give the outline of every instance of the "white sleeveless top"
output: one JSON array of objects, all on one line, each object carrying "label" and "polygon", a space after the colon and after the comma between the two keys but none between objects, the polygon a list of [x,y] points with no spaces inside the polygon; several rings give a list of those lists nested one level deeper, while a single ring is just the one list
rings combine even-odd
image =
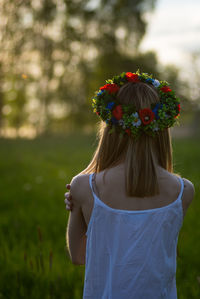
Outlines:
[{"label": "white sleeveless top", "polygon": [[177,245],[179,232],[183,222],[182,196],[184,185],[182,178],[179,178],[181,183],[181,188],[180,193],[177,199],[169,205],[159,208],[135,211],[114,209],[102,202],[93,191],[92,180],[94,173],[89,176],[89,180],[94,199],[94,204],[87,230],[86,258],[83,297],[85,299],[157,299],[161,298],[172,299],[177,299],[176,278],[176,261]]}]

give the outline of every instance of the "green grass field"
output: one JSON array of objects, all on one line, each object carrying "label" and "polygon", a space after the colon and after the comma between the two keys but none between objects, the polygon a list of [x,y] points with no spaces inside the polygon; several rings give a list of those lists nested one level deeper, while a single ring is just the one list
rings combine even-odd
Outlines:
[{"label": "green grass field", "polygon": [[[77,134],[65,138],[53,137],[31,140],[16,140],[0,139],[0,167],[1,173],[0,188],[0,298],[12,299],[19,298],[40,299],[53,298],[78,299],[82,298],[85,266],[76,266],[71,263],[66,249],[65,238],[66,228],[69,212],[65,211],[64,197],[66,183],[70,182],[72,177],[86,167],[90,160],[96,144],[94,135],[90,136],[81,135]],[[200,174],[200,139],[174,140],[174,162],[176,171],[193,182],[196,189],[195,199],[189,209],[179,236],[178,248],[180,256],[177,260],[177,287],[179,299],[200,298],[200,216],[200,194],[199,190]]]}]

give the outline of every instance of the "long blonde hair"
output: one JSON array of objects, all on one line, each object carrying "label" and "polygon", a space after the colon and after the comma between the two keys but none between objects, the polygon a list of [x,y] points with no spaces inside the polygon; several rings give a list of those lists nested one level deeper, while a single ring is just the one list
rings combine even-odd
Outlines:
[{"label": "long blonde hair", "polygon": [[[162,131],[159,131],[156,137],[154,137],[143,134],[138,140],[133,137],[126,134],[121,138],[116,129],[111,135],[109,132],[111,128],[101,121],[99,127],[98,134],[99,142],[97,148],[91,161],[87,167],[82,173],[97,173],[110,168],[121,162],[125,162],[125,172],[126,192],[127,196],[138,196],[136,197],[152,196],[159,193],[158,180],[156,172],[156,168],[157,164],[168,171],[172,173],[173,171],[172,151],[171,138],[169,128]],[[136,83],[130,82],[121,87],[117,94],[117,98],[121,104],[127,104],[134,103],[137,111],[144,108],[151,108],[151,103],[156,103],[160,101],[159,96],[155,87],[149,84],[141,82]]]}]

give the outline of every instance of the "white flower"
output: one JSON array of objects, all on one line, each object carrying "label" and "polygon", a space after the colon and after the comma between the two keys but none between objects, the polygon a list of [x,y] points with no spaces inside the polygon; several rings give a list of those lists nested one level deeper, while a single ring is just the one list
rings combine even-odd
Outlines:
[{"label": "white flower", "polygon": [[153,131],[158,131],[159,129],[158,125],[157,127],[155,127],[154,126]]},{"label": "white flower", "polygon": [[153,128],[153,131],[158,131],[159,129],[157,122],[155,120],[153,121],[155,125]]},{"label": "white flower", "polygon": [[132,124],[133,126],[138,127],[141,125],[141,120],[139,118],[138,121],[133,121]]},{"label": "white flower", "polygon": [[118,122],[119,125],[122,126],[123,129],[126,129],[126,127],[123,119],[120,119]]},{"label": "white flower", "polygon": [[141,121],[137,112],[136,112],[131,115],[134,117],[134,121],[132,123],[133,126],[138,127],[141,125]]},{"label": "white flower", "polygon": [[152,83],[156,88],[159,87],[160,83],[157,79],[154,79],[154,81]]},{"label": "white flower", "polygon": [[121,119],[118,121],[119,125],[124,126],[124,120]]}]

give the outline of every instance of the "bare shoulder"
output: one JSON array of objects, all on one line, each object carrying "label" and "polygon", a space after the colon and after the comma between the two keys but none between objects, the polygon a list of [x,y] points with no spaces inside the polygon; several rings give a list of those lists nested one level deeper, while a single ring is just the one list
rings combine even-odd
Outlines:
[{"label": "bare shoulder", "polygon": [[89,174],[79,174],[72,178],[70,185],[71,185],[70,190],[70,192],[72,196],[72,198],[79,200],[80,199],[86,194],[88,189],[89,189]]},{"label": "bare shoulder", "polygon": [[194,186],[192,182],[185,178],[183,178],[184,184],[184,197],[189,204],[192,200],[193,200],[195,192],[195,190]]},{"label": "bare shoulder", "polygon": [[184,186],[184,188],[182,198],[183,213],[183,217],[184,215],[185,217],[187,210],[192,202],[192,201],[194,197],[195,190],[194,186],[192,182],[185,178],[183,178]]},{"label": "bare shoulder", "polygon": [[[195,190],[193,183],[189,180],[185,178],[181,178],[183,179],[184,187],[182,197],[182,203],[184,215],[185,216],[187,210],[192,202],[193,198],[194,198]],[[163,174],[164,172],[164,177],[167,178],[168,184],[169,184],[168,187],[170,187],[167,192],[171,193],[171,190],[177,190],[177,197],[180,192],[180,180],[181,176],[179,174],[166,172],[164,169]],[[178,189],[177,187],[178,185]]]},{"label": "bare shoulder", "polygon": [[[185,178],[182,178],[184,183],[184,191],[185,197],[187,197],[189,201],[193,201],[192,200],[194,196],[195,190],[194,186],[192,182]],[[169,177],[171,177],[170,184],[171,182],[171,186],[175,188],[175,185],[176,187],[178,180],[179,182],[180,175],[173,173],[174,174],[170,173],[169,172]]]}]

